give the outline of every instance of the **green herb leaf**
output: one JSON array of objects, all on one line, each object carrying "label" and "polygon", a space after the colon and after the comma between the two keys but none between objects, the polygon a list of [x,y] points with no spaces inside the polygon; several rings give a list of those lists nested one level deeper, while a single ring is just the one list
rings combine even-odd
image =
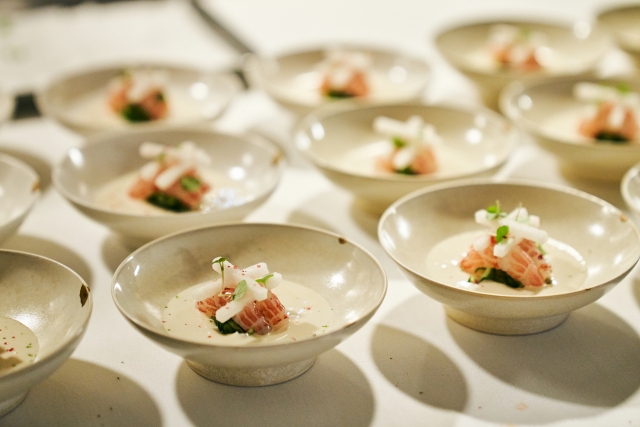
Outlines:
[{"label": "green herb leaf", "polygon": [[595,135],[595,139],[600,142],[610,142],[616,144],[625,143],[630,141],[620,134],[615,132],[602,131]]},{"label": "green herb leaf", "polygon": [[540,252],[543,256],[547,255],[547,253],[544,249],[541,244],[537,244],[537,247]]},{"label": "green herb leaf", "polygon": [[616,84],[616,89],[622,94],[627,94],[632,92],[632,88],[631,87],[628,83],[624,82],[623,82]]},{"label": "green herb leaf", "polygon": [[353,95],[347,92],[338,90],[329,90],[326,96],[330,98],[337,99],[353,98]]},{"label": "green herb leaf", "polygon": [[201,183],[199,179],[193,176],[184,176],[180,178],[180,184],[181,186],[185,191],[192,192],[198,191],[201,185]]},{"label": "green herb leaf", "polygon": [[416,175],[416,172],[409,166],[405,167],[407,168],[399,169],[395,170],[396,173],[406,175]]},{"label": "green herb leaf", "polygon": [[234,291],[232,299],[234,300],[243,298],[247,290],[247,284],[246,280],[241,280],[237,285],[235,290]]},{"label": "green herb leaf", "polygon": [[498,227],[496,231],[496,242],[499,243],[506,238],[509,232],[509,227],[505,225]]},{"label": "green herb leaf", "polygon": [[407,145],[408,145],[406,141],[399,137],[395,136],[393,137],[392,138],[392,142],[395,148],[397,148],[397,149],[405,147]]},{"label": "green herb leaf", "polygon": [[245,332],[232,318],[223,323],[218,321],[213,315],[211,318],[217,327],[219,331],[223,334],[243,333]]},{"label": "green herb leaf", "polygon": [[176,212],[186,212],[191,210],[188,205],[185,204],[177,198],[166,194],[161,192],[156,192],[148,196],[146,200],[149,203],[160,208],[171,211]]},{"label": "green herb leaf", "polygon": [[223,285],[224,283],[224,270],[225,270],[224,266],[224,262],[228,262],[228,258],[222,257],[218,257],[212,261],[212,267],[214,263],[215,263],[219,264],[221,272],[222,280]]},{"label": "green herb leaf", "polygon": [[164,94],[161,92],[157,92],[155,96],[156,101],[161,102],[163,102],[165,98],[164,99]]},{"label": "green herb leaf", "polygon": [[146,122],[151,120],[151,118],[147,112],[147,111],[143,109],[141,105],[136,103],[130,103],[121,111],[121,115],[128,121],[133,123],[142,122]]},{"label": "green herb leaf", "polygon": [[[512,288],[519,288],[524,287],[521,282],[518,281],[511,277],[509,274],[502,270],[493,268],[487,268],[481,276],[476,283],[479,283],[485,280],[489,280],[500,283],[504,284]],[[476,270],[479,271],[480,269]]]},{"label": "green herb leaf", "polygon": [[497,218],[501,218],[506,216],[506,212],[505,212],[501,210],[499,201],[497,200],[495,205],[493,205],[489,206],[486,210],[487,212],[487,216],[486,214],[487,219],[492,220]]},{"label": "green herb leaf", "polygon": [[260,283],[261,285],[266,286],[266,281],[270,278],[274,276],[273,274],[269,274],[261,278],[256,279],[256,282]]}]

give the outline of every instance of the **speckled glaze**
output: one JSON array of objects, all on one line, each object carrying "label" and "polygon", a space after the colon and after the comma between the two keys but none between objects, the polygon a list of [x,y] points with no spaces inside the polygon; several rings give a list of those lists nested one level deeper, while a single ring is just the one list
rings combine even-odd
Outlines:
[{"label": "speckled glaze", "polygon": [[622,4],[600,11],[597,16],[597,20],[612,32],[618,46],[628,54],[633,60],[637,69],[640,69],[640,4]]},{"label": "speckled glaze", "polygon": [[40,196],[40,178],[36,172],[29,166],[21,161],[11,156],[4,154],[0,154],[0,242],[4,241],[18,229]]},{"label": "speckled glaze", "polygon": [[[451,318],[468,327],[493,334],[515,335],[536,333],[550,329],[562,323],[572,311],[596,301],[624,278],[640,258],[640,236],[633,222],[615,207],[595,197],[574,189],[518,181],[498,182],[482,181],[465,181],[458,184],[443,185],[416,192],[398,201],[385,212],[380,221],[378,231],[382,246],[416,287],[424,293],[442,303]],[[441,241],[458,233],[479,229],[474,220],[474,211],[493,205],[497,199],[504,206],[517,206],[521,203],[541,218],[541,225],[551,237],[571,246],[585,259],[588,274],[581,289],[552,295],[506,295],[476,292],[432,279],[426,267],[426,258],[431,249]]]},{"label": "speckled glaze", "polygon": [[[196,229],[174,234],[150,243],[136,251],[119,266],[112,281],[112,296],[120,312],[143,334],[167,350],[184,357],[194,371],[208,379],[227,384],[246,386],[257,386],[274,384],[289,380],[307,371],[318,355],[332,348],[359,329],[372,317],[384,298],[387,286],[386,276],[380,264],[366,251],[340,236],[316,229],[290,225],[266,224],[228,224]],[[215,277],[211,267],[211,259],[222,254],[238,265],[249,265],[265,261],[271,271],[278,271],[287,279],[310,288],[327,299],[333,310],[332,326],[328,332],[297,341],[276,342],[258,346],[226,346],[187,341],[168,334],[159,316],[168,300],[185,288]]]},{"label": "speckled glaze", "polygon": [[92,305],[91,293],[84,280],[67,267],[52,260],[36,255],[20,252],[0,250],[0,270],[2,274],[0,281],[0,316],[7,317],[20,321],[36,334],[40,348],[34,363],[0,376],[0,417],[20,404],[26,396],[30,388],[45,379],[67,360],[82,338],[91,313]]},{"label": "speckled glaze", "polygon": [[[583,32],[586,24],[591,29],[585,37],[580,38],[577,23],[564,23],[521,21],[514,21],[509,19],[466,24],[447,29],[436,36],[435,43],[439,51],[448,61],[452,65],[475,83],[485,104],[495,110],[499,110],[499,93],[506,85],[516,80],[526,82],[547,80],[564,76],[577,75],[585,75],[591,72],[600,58],[612,44],[607,32],[586,22],[581,23]],[[564,69],[544,69],[533,72],[500,69],[488,70],[475,66],[470,57],[487,43],[490,29],[497,24],[508,24],[543,33],[547,36],[549,47],[556,53],[558,58],[571,59]]]},{"label": "speckled glaze", "polygon": [[[576,128],[574,133],[558,133],[549,126],[550,119],[579,108],[583,105],[573,95],[573,86],[579,82],[589,82],[615,86],[624,80],[613,80],[573,77],[549,82],[524,84],[516,82],[508,86],[501,95],[501,108],[504,114],[520,127],[532,135],[539,145],[556,156],[564,173],[582,178],[604,181],[619,181],[627,170],[640,160],[640,145],[637,140],[626,144],[597,143],[592,139],[579,135]],[[626,80],[625,81],[633,91],[640,91],[640,80]]]},{"label": "speckled glaze", "polygon": [[[333,109],[319,110],[306,117],[296,127],[293,133],[297,149],[333,182],[355,194],[373,211],[381,213],[393,202],[410,192],[435,184],[471,176],[487,176],[495,172],[508,158],[519,142],[520,134],[515,127],[501,116],[485,108],[467,109],[443,106],[429,106],[417,104],[399,104],[337,110]],[[347,154],[385,140],[384,136],[374,132],[372,124],[376,117],[384,116],[404,121],[413,115],[421,116],[425,122],[434,125],[452,158],[465,159],[456,169],[442,160],[438,162],[438,170],[435,174],[410,176],[397,174],[380,173],[374,170],[364,171],[349,169],[338,161]]]},{"label": "speckled glaze", "polygon": [[[265,139],[249,134],[236,136],[197,130],[133,131],[125,134],[109,134],[96,137],[85,147],[71,149],[63,160],[53,168],[52,180],[57,190],[85,215],[105,225],[122,236],[129,245],[136,247],[158,237],[195,226],[239,220],[265,201],[275,189],[284,167],[284,160],[280,148]],[[212,162],[211,168],[227,175],[242,170],[242,177],[237,183],[251,195],[243,204],[222,209],[188,212],[177,214],[170,212],[161,215],[151,216],[125,213],[98,206],[94,200],[95,193],[107,183],[123,175],[136,171],[148,161],[138,155],[138,147],[142,142],[149,141],[170,145],[176,145],[188,139],[210,154]]]}]

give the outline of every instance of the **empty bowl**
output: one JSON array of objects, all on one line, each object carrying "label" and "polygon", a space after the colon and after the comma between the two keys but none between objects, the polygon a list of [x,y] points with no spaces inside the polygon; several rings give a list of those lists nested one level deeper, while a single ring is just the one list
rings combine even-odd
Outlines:
[{"label": "empty bowl", "polygon": [[[516,128],[501,116],[485,108],[465,109],[437,105],[401,104],[363,107],[338,111],[331,109],[327,111],[318,110],[298,123],[293,133],[297,149],[334,183],[352,192],[371,210],[381,212],[397,199],[413,191],[431,185],[466,177],[488,175],[496,171],[507,159],[517,145],[520,135]],[[419,175],[406,175],[379,170],[377,163],[389,144],[388,138],[374,131],[373,121],[381,116],[404,122],[412,116],[420,116],[425,123],[432,124],[443,142],[433,147],[438,169],[434,173]]]},{"label": "empty bowl", "polygon": [[[574,189],[551,185],[542,185],[520,181],[497,182],[468,180],[462,183],[433,187],[408,195],[395,203],[382,215],[378,230],[380,243],[410,281],[421,291],[444,305],[446,313],[455,321],[470,328],[489,333],[511,335],[538,333],[556,327],[564,321],[572,311],[596,301],[623,279],[640,259],[640,236],[633,222],[617,208],[593,196]],[[460,261],[487,228],[476,223],[474,217],[476,211],[495,205],[497,200],[506,212],[523,205],[531,213],[540,217],[540,228],[547,231],[549,239],[542,247],[552,270],[553,284],[535,287],[514,288],[492,281],[476,284],[468,281],[469,275],[461,270]]]},{"label": "empty bowl", "polygon": [[19,160],[11,156],[4,154],[0,154],[0,243],[16,232],[38,199],[40,194],[40,179],[38,175],[31,167]]},{"label": "empty bowl", "polygon": [[[443,31],[436,37],[435,44],[439,51],[451,65],[461,72],[475,83],[485,104],[494,110],[498,110],[499,96],[500,90],[513,81],[542,81],[556,77],[586,74],[592,72],[598,61],[611,45],[608,33],[599,27],[583,21],[571,23],[561,23],[507,20],[496,20],[489,22],[483,22],[460,25]],[[506,26],[517,29],[524,38],[536,33],[541,43],[536,48],[536,57],[540,67],[529,68],[505,66],[495,57],[495,51],[492,47],[492,33],[502,26]]]},{"label": "empty bowl", "polygon": [[[103,135],[92,138],[84,148],[72,148],[52,172],[52,181],[58,191],[84,214],[110,228],[129,244],[135,246],[164,235],[191,227],[209,224],[240,220],[267,199],[276,187],[284,167],[284,161],[281,150],[273,143],[252,134],[234,135],[192,130],[168,130],[164,131],[145,131]],[[211,165],[200,170],[211,188],[211,198],[205,207],[193,211],[177,213],[157,208],[142,200],[134,199],[128,195],[136,179],[138,170],[149,161],[138,154],[141,143],[149,141],[171,146],[176,146],[188,139],[211,156]]]},{"label": "empty bowl", "polygon": [[[112,295],[116,305],[128,321],[147,337],[169,351],[181,356],[196,373],[216,382],[242,386],[257,386],[275,384],[297,377],[309,369],[317,357],[360,329],[375,313],[386,293],[387,279],[381,266],[368,252],[341,236],[328,232],[300,226],[273,224],[228,224],[189,230],[159,239],[139,249],[124,260],[116,271],[112,281]],[[191,290],[193,286],[220,276],[212,270],[212,259],[222,255],[241,269],[264,261],[270,272],[280,272],[284,282],[274,290],[289,313],[289,328],[261,336],[245,334],[221,335],[205,315],[197,311]]]},{"label": "empty bowl", "polygon": [[609,29],[613,34],[618,46],[629,55],[634,60],[636,68],[640,68],[640,4],[624,4],[605,9],[598,13],[597,20]]},{"label": "empty bowl", "polygon": [[[640,160],[640,143],[636,140],[626,143],[614,143],[603,142],[581,135],[578,131],[581,122],[587,115],[587,104],[575,98],[573,94],[575,85],[580,82],[589,82],[614,87],[622,83],[617,80],[567,78],[541,83],[523,84],[516,82],[507,87],[501,95],[501,108],[505,115],[521,128],[533,136],[539,145],[556,156],[563,172],[577,177],[605,181],[619,181],[627,170]],[[640,82],[628,80],[624,82],[630,90],[640,91]]]},{"label": "empty bowl", "polygon": [[68,359],[80,341],[85,331],[92,310],[92,301],[89,289],[84,280],[71,270],[58,262],[36,255],[20,252],[0,250],[0,268],[2,275],[0,282],[0,335],[3,341],[0,345],[0,417],[12,410],[22,402],[30,389],[50,375]]}]

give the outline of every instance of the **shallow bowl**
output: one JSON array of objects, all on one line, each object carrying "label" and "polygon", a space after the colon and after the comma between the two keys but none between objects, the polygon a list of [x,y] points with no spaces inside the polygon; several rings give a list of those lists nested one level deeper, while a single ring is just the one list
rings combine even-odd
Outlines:
[{"label": "shallow bowl", "polygon": [[[380,221],[378,231],[381,245],[412,283],[422,292],[443,304],[448,315],[457,322],[474,329],[490,333],[510,335],[537,333],[550,329],[562,323],[572,311],[596,301],[618,283],[629,273],[640,257],[640,236],[633,222],[618,209],[595,197],[571,188],[522,182],[466,181],[460,184],[435,187],[414,193],[398,201],[386,211]],[[486,228],[475,223],[474,212],[495,204],[497,199],[504,210],[509,211],[522,204],[533,214],[540,216],[542,229],[548,232],[550,240],[544,245],[557,284],[534,288],[514,289],[494,282],[468,283],[468,275],[460,270],[459,262],[475,240]]]},{"label": "shallow bowl", "polygon": [[[603,143],[579,134],[577,130],[581,121],[585,116],[585,104],[573,97],[573,86],[579,82],[591,82],[608,85],[618,85],[622,81],[615,80],[568,78],[542,83],[523,84],[516,82],[508,86],[501,95],[501,108],[504,114],[525,131],[531,134],[539,145],[556,156],[564,173],[582,178],[606,181],[619,181],[627,170],[640,160],[640,141],[636,140],[630,143],[622,144]],[[634,91],[640,91],[640,81],[624,81]]]},{"label": "shallow bowl", "polygon": [[[136,246],[166,234],[192,227],[241,219],[266,200],[275,189],[284,167],[284,160],[280,149],[274,144],[256,135],[231,135],[195,130],[169,130],[165,131],[146,131],[96,136],[84,147],[71,149],[63,159],[52,171],[52,180],[56,189],[85,215],[103,224],[122,236],[129,245]],[[208,177],[216,196],[214,203],[206,209],[191,212],[177,213],[155,209],[145,202],[132,200],[127,194],[138,169],[148,161],[138,155],[138,146],[146,140],[173,146],[187,140],[192,141],[210,155],[212,162],[211,167],[200,169]]]},{"label": "shallow bowl", "polygon": [[0,90],[0,124],[4,122],[10,118],[13,112],[15,105],[14,98],[7,92]]},{"label": "shallow bowl", "polygon": [[[611,41],[607,31],[584,21],[579,21],[572,24],[509,20],[495,20],[497,21],[475,23],[460,25],[443,31],[436,37],[435,44],[439,51],[452,66],[476,83],[484,103],[494,110],[498,110],[500,90],[513,81],[542,81],[563,76],[576,75],[585,75],[592,72],[598,61],[611,45]],[[491,29],[498,24],[507,24],[544,34],[547,38],[546,63],[542,69],[534,71],[522,71],[502,67],[491,57],[487,44]]]},{"label": "shallow bowl", "polygon": [[[92,300],[88,286],[81,277],[68,268],[52,260],[36,255],[12,251],[0,250],[0,270],[2,274],[0,281],[0,329],[4,330],[9,345],[16,344],[12,352],[0,343],[0,417],[10,411],[21,403],[31,388],[45,379],[66,361],[79,343],[85,331],[92,307]],[[20,322],[35,334],[36,342],[25,341],[26,345],[18,347],[17,342],[6,333],[16,331],[14,321]]]},{"label": "shallow bowl", "polygon": [[[318,355],[332,348],[359,329],[372,317],[384,298],[388,281],[381,266],[368,252],[339,235],[301,226],[271,224],[226,224],[177,233],[155,241],[141,248],[128,257],[116,271],[112,283],[112,296],[120,312],[144,335],[166,349],[185,358],[189,366],[197,373],[214,381],[233,385],[252,386],[275,384],[297,377],[310,368]],[[318,330],[302,316],[295,322],[295,314],[320,306],[320,301],[311,299],[294,300],[295,309],[290,306],[284,296],[279,294],[291,316],[289,328],[270,341],[262,341],[252,336],[234,334],[223,336],[213,330],[214,339],[188,339],[164,327],[165,310],[171,310],[171,303],[181,291],[218,276],[211,270],[211,260],[223,255],[240,268],[265,261],[270,271],[281,272],[285,281],[290,281],[316,293],[328,303],[331,319]],[[192,311],[198,314],[193,300]]]},{"label": "shallow bowl", "polygon": [[620,188],[622,196],[626,204],[637,218],[640,219],[640,162],[632,167],[626,172],[621,181]]},{"label": "shallow bowl", "polygon": [[640,69],[640,4],[626,4],[603,10],[597,15],[597,20],[612,32],[618,46],[628,54],[629,54],[635,63],[636,68]]},{"label": "shallow bowl", "polygon": [[[47,115],[57,120],[67,127],[85,134],[90,134],[102,131],[111,131],[141,129],[149,130],[195,124],[212,120],[224,111],[237,91],[237,83],[231,76],[207,72],[193,68],[154,64],[127,64],[97,69],[71,72],[52,81],[37,97],[38,107]],[[166,77],[165,94],[169,110],[166,118],[149,122],[131,123],[110,109],[107,102],[108,89],[111,82],[126,70],[142,70],[140,69],[162,72]]]},{"label": "shallow bowl", "polygon": [[29,166],[21,161],[11,156],[4,154],[0,154],[0,243],[16,232],[38,199],[40,194],[40,178],[36,172]]},{"label": "shallow bowl", "polygon": [[307,113],[316,108],[329,104],[344,104],[352,106],[372,105],[411,101],[420,99],[428,83],[430,75],[430,68],[424,61],[398,52],[378,48],[359,46],[341,46],[342,49],[366,53],[371,56],[370,82],[371,86],[370,95],[338,101],[321,96],[320,89],[322,75],[317,66],[324,60],[326,51],[336,47],[331,47],[286,53],[273,57],[250,56],[245,63],[245,69],[251,83],[263,89],[278,103],[299,113]]},{"label": "shallow bowl", "polygon": [[[504,163],[516,146],[520,136],[516,128],[501,116],[485,108],[467,109],[434,105],[402,104],[365,107],[340,111],[326,111],[318,110],[300,121],[294,130],[296,148],[334,183],[350,191],[363,201],[368,208],[380,213],[397,199],[413,191],[431,185],[461,178],[491,174]],[[373,130],[372,123],[377,116],[384,116],[404,121],[413,115],[418,115],[427,123],[433,124],[444,143],[435,149],[439,169],[433,174],[412,176],[376,171],[376,161],[387,145],[386,138]]]}]

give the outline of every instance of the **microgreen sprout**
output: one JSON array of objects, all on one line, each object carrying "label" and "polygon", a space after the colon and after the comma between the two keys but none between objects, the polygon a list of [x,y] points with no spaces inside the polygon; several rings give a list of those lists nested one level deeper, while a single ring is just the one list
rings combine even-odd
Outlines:
[{"label": "microgreen sprout", "polygon": [[487,219],[490,220],[505,217],[507,213],[501,210],[499,200],[497,200],[495,205],[491,205],[486,209],[487,213]]},{"label": "microgreen sprout", "polygon": [[617,89],[619,93],[623,94],[627,94],[631,92],[632,92],[631,86],[627,83],[621,82],[616,85],[616,89]]},{"label": "microgreen sprout", "polygon": [[247,288],[247,284],[246,280],[241,280],[237,285],[235,290],[234,291],[232,299],[234,300],[238,300],[243,298],[246,292]]},{"label": "microgreen sprout", "polygon": [[273,274],[269,274],[261,278],[256,279],[256,283],[257,282],[263,286],[266,287],[266,284],[267,280],[274,276]]},{"label": "microgreen sprout", "polygon": [[224,283],[224,262],[228,261],[228,258],[222,257],[218,257],[212,260],[212,266],[213,268],[213,264],[219,264],[221,272],[222,280],[223,285]]},{"label": "microgreen sprout", "polygon": [[395,137],[392,137],[392,141],[395,148],[399,149],[405,147],[407,144],[408,143],[401,138],[397,136],[393,136]]},{"label": "microgreen sprout", "polygon": [[498,227],[496,231],[496,242],[499,243],[506,238],[509,232],[509,227],[505,225]]}]

